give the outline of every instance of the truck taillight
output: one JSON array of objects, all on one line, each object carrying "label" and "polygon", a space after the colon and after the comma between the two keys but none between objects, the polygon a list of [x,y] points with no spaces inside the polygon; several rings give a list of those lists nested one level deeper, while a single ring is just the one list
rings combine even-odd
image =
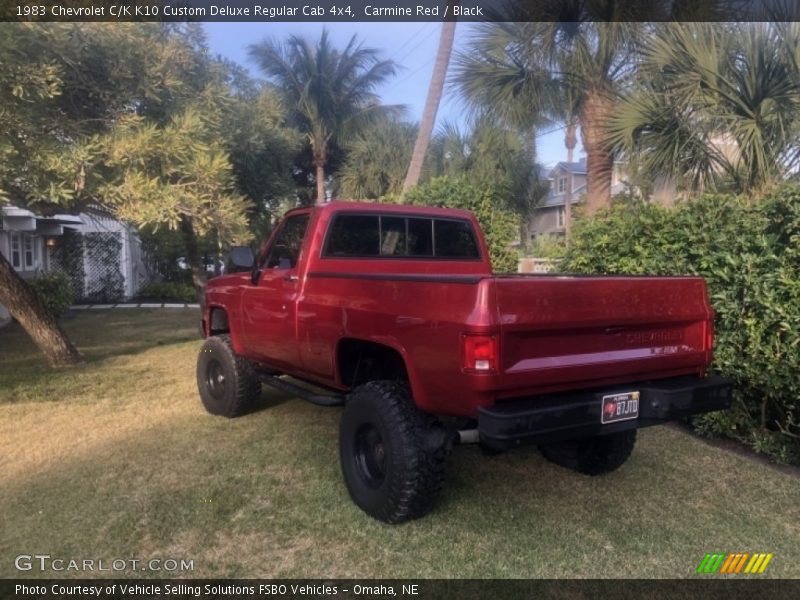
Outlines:
[{"label": "truck taillight", "polygon": [[463,357],[463,367],[465,371],[472,372],[490,373],[497,371],[498,353],[498,342],[496,336],[484,335],[473,335],[467,334],[462,337]]},{"label": "truck taillight", "polygon": [[706,331],[705,350],[709,351],[713,350],[714,334],[714,323],[713,319],[708,319],[706,326]]}]

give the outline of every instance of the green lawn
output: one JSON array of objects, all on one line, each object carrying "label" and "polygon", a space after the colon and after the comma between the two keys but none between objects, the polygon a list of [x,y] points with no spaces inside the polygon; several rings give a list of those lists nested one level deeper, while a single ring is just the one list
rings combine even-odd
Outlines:
[{"label": "green lawn", "polygon": [[0,330],[0,577],[19,576],[13,565],[15,555],[41,553],[67,558],[181,558],[194,560],[194,577],[690,577],[706,552],[774,552],[766,577],[800,577],[800,479],[711,446],[677,430],[662,428],[643,430],[632,459],[617,473],[597,478],[584,477],[546,462],[534,448],[494,457],[484,457],[476,447],[457,448],[450,459],[443,497],[431,516],[402,526],[386,526],[367,517],[351,503],[339,473],[337,446],[338,409],[322,408],[264,389],[262,411],[232,421],[205,414],[194,386],[198,315],[192,310],[119,310],[81,313],[63,323],[88,360],[83,367],[50,372],[16,324]]}]

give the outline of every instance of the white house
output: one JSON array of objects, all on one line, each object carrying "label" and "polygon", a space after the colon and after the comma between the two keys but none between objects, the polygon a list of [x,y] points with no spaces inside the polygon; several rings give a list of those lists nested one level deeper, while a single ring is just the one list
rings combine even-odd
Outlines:
[{"label": "white house", "polygon": [[82,223],[80,217],[72,215],[54,215],[50,217],[41,217],[28,210],[9,206],[0,208],[0,251],[23,278],[29,278],[49,269],[50,263],[47,250],[48,244],[52,244],[56,237],[63,235],[65,229],[74,229]]},{"label": "white house", "polygon": [[[11,206],[1,206],[0,211],[0,251],[18,273],[25,279],[31,278],[42,272],[49,270],[50,266],[48,244],[58,236],[63,235],[65,229],[73,228],[80,224],[80,218],[72,215],[54,215],[50,217],[37,216],[31,211]],[[9,315],[4,307],[0,304],[0,322],[8,321]]]},{"label": "white house", "polygon": [[[28,279],[45,272],[56,270],[64,272],[71,279],[76,300],[111,302],[127,299],[135,295],[143,284],[149,280],[147,270],[142,258],[141,244],[135,228],[98,211],[84,212],[77,215],[62,214],[43,216],[26,209],[3,205],[0,209],[0,251],[23,278]],[[8,314],[0,305],[0,320]]]}]

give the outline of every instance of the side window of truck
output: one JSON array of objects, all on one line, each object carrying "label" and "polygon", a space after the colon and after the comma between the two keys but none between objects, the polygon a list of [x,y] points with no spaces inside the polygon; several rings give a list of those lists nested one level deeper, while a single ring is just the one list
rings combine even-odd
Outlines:
[{"label": "side window of truck", "polygon": [[475,258],[480,256],[471,224],[467,221],[434,219],[434,234],[435,256],[445,258]]},{"label": "side window of truck", "polygon": [[429,258],[476,260],[481,256],[472,223],[466,220],[410,216],[349,214],[340,214],[335,216],[328,232],[323,255],[332,258],[340,257]]},{"label": "side window of truck", "polygon": [[332,256],[367,257],[379,256],[379,217],[375,215],[340,215],[335,218],[329,232],[325,255]]},{"label": "side window of truck", "polygon": [[309,218],[309,214],[301,214],[287,218],[269,250],[263,265],[264,268],[273,268],[290,269],[296,267],[302,243],[307,229]]}]

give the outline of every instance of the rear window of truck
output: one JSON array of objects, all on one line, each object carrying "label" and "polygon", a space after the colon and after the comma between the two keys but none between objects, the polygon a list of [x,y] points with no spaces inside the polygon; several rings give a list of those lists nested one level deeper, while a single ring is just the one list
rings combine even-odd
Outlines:
[{"label": "rear window of truck", "polygon": [[471,222],[467,220],[409,216],[365,214],[337,214],[329,227],[323,255],[330,258],[347,257],[360,257],[454,259],[476,260],[481,258],[476,236]]}]

